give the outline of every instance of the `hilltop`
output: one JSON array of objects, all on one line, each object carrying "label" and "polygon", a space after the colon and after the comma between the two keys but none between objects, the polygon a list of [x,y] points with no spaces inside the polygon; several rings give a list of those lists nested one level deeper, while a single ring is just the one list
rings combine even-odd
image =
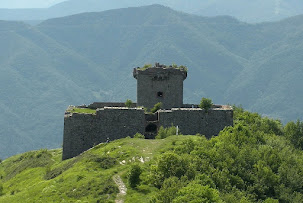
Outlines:
[{"label": "hilltop", "polygon": [[78,105],[101,101],[111,101],[124,102],[128,99],[135,101],[136,83],[131,74],[132,68],[145,64],[151,64],[158,62],[168,65],[175,63],[188,66],[188,78],[184,84],[184,103],[199,103],[202,97],[211,98],[216,104],[242,104],[245,108],[267,116],[279,118],[285,123],[291,120],[302,119],[303,111],[300,107],[303,99],[302,79],[303,31],[302,27],[303,15],[272,23],[248,24],[226,16],[209,18],[182,13],[160,5],[154,5],[145,7],[121,9],[102,12],[80,14],[66,17],[47,20],[36,26],[32,26],[19,22],[0,21],[0,49],[1,91],[0,108],[2,113],[0,117],[1,126],[0,133],[0,155],[2,159],[18,153],[41,148],[56,148],[62,144],[63,116],[66,107],[71,104]]},{"label": "hilltop", "polygon": [[235,108],[235,120],[234,127],[226,127],[218,136],[207,140],[204,136],[198,135],[193,136],[187,135],[170,136],[163,139],[148,140],[128,137],[108,143],[100,144],[72,159],[61,161],[62,149],[33,151],[11,157],[3,161],[0,165],[0,202],[33,202],[42,201],[67,202],[76,200],[94,202],[113,202],[116,198],[127,202],[188,202],[196,200],[215,202],[233,202],[237,201],[246,202],[303,202],[302,181],[303,145],[302,139],[297,137],[302,135],[302,123],[289,123],[283,127],[279,121],[262,117],[255,113],[250,113],[240,108]]}]

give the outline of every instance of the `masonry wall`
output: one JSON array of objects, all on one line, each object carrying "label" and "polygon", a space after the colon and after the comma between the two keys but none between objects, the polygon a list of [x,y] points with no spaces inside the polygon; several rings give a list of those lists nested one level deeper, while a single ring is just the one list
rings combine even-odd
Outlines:
[{"label": "masonry wall", "polygon": [[163,111],[163,110],[159,111],[159,126],[170,127],[171,125],[178,126],[182,134],[187,135],[194,135],[198,133],[202,134],[209,138],[214,135],[218,135],[219,132],[224,129],[225,126],[233,126],[233,112],[230,108],[229,110],[217,109],[208,110],[207,114],[204,110],[198,108],[194,108],[190,109],[186,108],[182,109],[175,109]]},{"label": "masonry wall", "polygon": [[63,149],[63,153],[62,160],[74,157],[96,145],[102,142],[106,142],[108,137],[110,141],[113,140],[123,138],[128,136],[132,136],[138,132],[144,135],[145,127],[145,115],[143,109],[114,108],[106,108],[102,109],[97,109],[96,115],[88,114],[79,114],[75,113],[71,114],[66,114],[64,118],[64,126]]},{"label": "masonry wall", "polygon": [[[183,103],[183,81],[186,77],[186,73],[180,70],[171,68],[166,69],[160,68],[151,68],[142,71],[138,70],[134,73],[137,80],[137,106],[143,106],[148,108],[152,108],[156,103],[161,102],[162,104],[162,108],[166,109],[170,109],[173,107],[182,107]],[[157,95],[161,91],[162,96]]]}]

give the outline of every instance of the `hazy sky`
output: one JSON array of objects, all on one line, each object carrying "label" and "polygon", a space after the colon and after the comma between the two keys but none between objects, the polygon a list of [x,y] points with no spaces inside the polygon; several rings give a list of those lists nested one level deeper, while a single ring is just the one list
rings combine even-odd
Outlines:
[{"label": "hazy sky", "polygon": [[57,3],[65,1],[66,0],[0,0],[0,8],[40,8],[49,7]]}]

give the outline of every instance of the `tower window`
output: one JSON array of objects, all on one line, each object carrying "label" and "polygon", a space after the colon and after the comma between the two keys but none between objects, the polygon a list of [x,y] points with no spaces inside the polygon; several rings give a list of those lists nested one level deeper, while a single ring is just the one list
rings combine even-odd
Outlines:
[{"label": "tower window", "polygon": [[163,97],[163,92],[157,92],[157,96],[159,97]]}]

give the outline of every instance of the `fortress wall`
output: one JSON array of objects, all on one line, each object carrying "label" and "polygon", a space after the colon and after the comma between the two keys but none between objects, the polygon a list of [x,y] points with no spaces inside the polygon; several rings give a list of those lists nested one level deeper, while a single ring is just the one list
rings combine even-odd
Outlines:
[{"label": "fortress wall", "polygon": [[224,129],[225,126],[233,126],[233,112],[230,108],[229,110],[216,109],[208,110],[207,114],[204,110],[196,108],[191,109],[173,109],[170,111],[159,111],[159,125],[165,127],[170,127],[171,125],[178,126],[182,134],[187,135],[193,135],[199,133],[204,135],[209,138],[214,135],[218,135],[219,132]]},{"label": "fortress wall", "polygon": [[[95,102],[93,103],[88,105],[87,107],[93,109],[108,107],[125,107],[125,103],[119,102]],[[136,107],[136,103],[133,103],[131,107],[134,107],[132,108]]]},{"label": "fortress wall", "polygon": [[142,134],[143,134],[145,130],[144,126],[145,122],[145,116],[144,111],[143,109],[129,108],[107,108],[103,109],[99,110],[101,111],[97,111],[97,114],[98,120],[102,121],[100,123],[102,126],[102,130],[103,130],[102,134],[107,136],[111,140],[113,140],[135,135],[138,132]]},{"label": "fortress wall", "polygon": [[97,124],[96,116],[91,114],[79,114],[75,113],[73,114],[69,114],[65,115],[64,120],[64,124],[63,147],[63,151],[62,160],[66,159],[71,158],[92,147],[96,141],[97,140],[91,140],[89,139],[93,137],[97,137],[97,135],[98,131],[94,127],[98,125]]},{"label": "fortress wall", "polygon": [[[199,105],[200,104],[184,104],[183,103],[182,108],[200,108]],[[212,108],[230,108],[230,106],[226,105],[219,105],[213,104]]]},{"label": "fortress wall", "polygon": [[143,134],[144,132],[145,117],[144,110],[140,109],[114,108],[98,109],[96,115],[90,114],[77,114],[77,113],[65,115],[64,122],[63,154],[62,159],[66,159],[74,157],[96,145],[102,142],[106,142],[108,137],[110,141],[113,140],[123,138],[128,136],[132,136],[138,132]]}]

